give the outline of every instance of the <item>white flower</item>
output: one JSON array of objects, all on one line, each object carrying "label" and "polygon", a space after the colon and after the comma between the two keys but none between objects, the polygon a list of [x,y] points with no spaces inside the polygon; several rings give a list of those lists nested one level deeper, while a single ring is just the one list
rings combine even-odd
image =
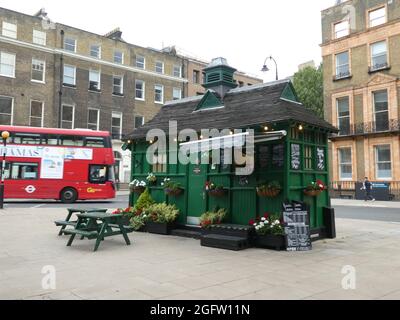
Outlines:
[{"label": "white flower", "polygon": [[266,218],[264,216],[261,220],[261,221],[265,222],[266,220]]},{"label": "white flower", "polygon": [[161,186],[164,186],[164,183],[161,183]]},{"label": "white flower", "polygon": [[279,225],[280,223],[279,219],[278,221],[277,219],[275,222],[275,225]]},{"label": "white flower", "polygon": [[270,222],[268,220],[264,223],[268,225]]},{"label": "white flower", "polygon": [[252,225],[256,227],[256,226],[259,224],[255,223]]}]

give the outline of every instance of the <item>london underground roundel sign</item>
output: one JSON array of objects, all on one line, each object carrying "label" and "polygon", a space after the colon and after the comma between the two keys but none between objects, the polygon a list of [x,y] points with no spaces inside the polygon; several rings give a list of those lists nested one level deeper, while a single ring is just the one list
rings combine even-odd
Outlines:
[{"label": "london underground roundel sign", "polygon": [[35,192],[36,190],[36,188],[34,186],[30,185],[26,187],[25,190],[27,193],[31,194]]}]

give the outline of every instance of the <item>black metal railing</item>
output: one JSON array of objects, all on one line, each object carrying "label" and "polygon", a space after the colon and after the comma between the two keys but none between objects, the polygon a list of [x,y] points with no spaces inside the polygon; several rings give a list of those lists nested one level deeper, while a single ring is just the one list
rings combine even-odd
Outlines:
[{"label": "black metal railing", "polygon": [[330,137],[345,136],[362,135],[367,134],[387,132],[400,132],[400,119],[392,119],[390,120],[385,120],[374,122],[370,122],[342,125],[339,129],[339,133],[333,135]]},{"label": "black metal railing", "polygon": [[[359,181],[332,181],[329,185],[330,196],[333,198],[350,198],[355,199],[356,191],[356,184],[361,182]],[[389,190],[390,198],[396,201],[400,201],[400,181],[391,181],[387,183],[390,185]]]}]

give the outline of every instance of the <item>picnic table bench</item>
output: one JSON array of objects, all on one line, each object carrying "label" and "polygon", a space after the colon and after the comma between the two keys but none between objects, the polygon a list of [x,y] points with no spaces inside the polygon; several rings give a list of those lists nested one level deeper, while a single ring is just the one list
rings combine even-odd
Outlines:
[{"label": "picnic table bench", "polygon": [[55,221],[55,225],[58,227],[62,227],[61,228],[58,235],[62,236],[64,230],[69,226],[75,227],[77,222],[78,221],[71,221],[72,215],[74,214],[81,213],[81,214],[89,212],[107,212],[107,209],[91,208],[69,208],[67,209],[68,213],[67,216],[65,220],[59,220]]},{"label": "picnic table bench", "polygon": [[63,230],[63,233],[71,236],[66,246],[71,246],[76,235],[81,236],[83,240],[85,238],[92,240],[96,240],[94,251],[97,251],[101,242],[105,240],[105,238],[118,235],[122,235],[128,247],[131,243],[127,234],[133,232],[133,229],[123,225],[123,215],[119,214],[111,214],[104,212],[87,212],[85,213],[77,214],[78,220],[74,228],[75,229],[67,229]]}]

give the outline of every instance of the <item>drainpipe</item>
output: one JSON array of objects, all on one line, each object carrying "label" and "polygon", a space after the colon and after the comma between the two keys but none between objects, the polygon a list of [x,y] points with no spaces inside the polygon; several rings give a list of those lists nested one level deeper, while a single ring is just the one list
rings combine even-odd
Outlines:
[{"label": "drainpipe", "polygon": [[[62,93],[63,83],[63,70],[64,62],[63,55],[61,52],[60,59],[60,69],[59,90],[58,92],[59,96],[58,115],[58,128],[61,128],[62,126],[62,99],[63,91]],[[63,49],[64,39],[64,30],[62,30],[60,31],[61,41],[61,49]]]}]

